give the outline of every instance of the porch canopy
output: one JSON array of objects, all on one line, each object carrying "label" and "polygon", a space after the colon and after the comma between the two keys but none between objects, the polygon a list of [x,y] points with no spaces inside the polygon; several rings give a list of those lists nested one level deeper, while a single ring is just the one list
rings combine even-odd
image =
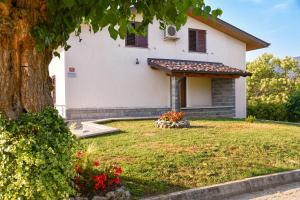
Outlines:
[{"label": "porch canopy", "polygon": [[182,77],[182,76],[189,77],[196,77],[219,78],[236,78],[249,76],[252,74],[242,70],[227,66],[221,63],[213,62],[192,61],[188,60],[180,60],[166,59],[148,58],[148,65],[154,69],[160,70],[164,72],[169,76]]},{"label": "porch canopy", "polygon": [[249,76],[252,74],[240,69],[227,66],[221,63],[184,60],[159,59],[155,58],[148,58],[148,65],[152,68],[166,73],[170,77],[171,83],[171,103],[171,109],[175,111],[180,111],[181,107],[182,100],[182,96],[180,86],[182,86],[181,81],[184,80],[184,77],[204,77],[212,79],[212,106],[217,107],[224,106],[233,108],[231,109],[234,114],[235,102],[235,83],[234,79],[241,77]]}]

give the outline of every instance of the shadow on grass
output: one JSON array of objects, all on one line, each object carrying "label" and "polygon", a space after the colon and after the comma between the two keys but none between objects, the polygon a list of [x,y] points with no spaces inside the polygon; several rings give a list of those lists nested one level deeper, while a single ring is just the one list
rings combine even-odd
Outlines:
[{"label": "shadow on grass", "polygon": [[239,122],[244,121],[244,119],[228,118],[190,118],[189,121],[214,121],[218,122],[223,121],[234,121]]},{"label": "shadow on grass", "polygon": [[[133,199],[138,199],[150,197],[160,195],[191,189],[191,187],[188,187],[180,185],[175,184],[171,184],[167,181],[162,180],[158,181],[150,180],[145,180],[134,178],[127,176],[123,176],[125,177],[122,177],[126,187],[128,188],[133,197]],[[289,171],[294,169],[292,168],[276,167],[272,167],[264,165],[261,165],[262,169],[257,169],[244,174],[244,177],[239,179],[232,178],[232,179],[219,179],[215,181],[215,183],[206,184],[199,187],[212,186],[216,184],[220,184],[232,181],[242,180],[248,178],[266,175]]]},{"label": "shadow on grass", "polygon": [[171,193],[174,192],[189,189],[191,188],[181,186],[179,185],[170,184],[169,182],[161,180],[162,181],[145,180],[124,176],[122,178],[125,184],[125,185],[129,190],[134,200],[135,199],[139,199],[158,195]]},{"label": "shadow on grass", "polygon": [[257,120],[257,123],[272,124],[277,124],[282,125],[293,126],[300,127],[300,123],[294,122],[281,121],[265,120]]},{"label": "shadow on grass", "polygon": [[188,128],[186,129],[202,129],[213,128],[216,126],[210,126],[202,125],[204,126],[200,125],[192,125]]}]

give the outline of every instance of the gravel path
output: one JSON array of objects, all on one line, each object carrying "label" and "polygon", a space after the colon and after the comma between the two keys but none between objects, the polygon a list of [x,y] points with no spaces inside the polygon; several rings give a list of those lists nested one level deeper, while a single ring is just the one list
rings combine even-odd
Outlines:
[{"label": "gravel path", "polygon": [[225,199],[226,200],[300,200],[300,182],[295,182],[297,183],[293,183],[277,187],[262,191],[253,193],[246,194]]}]

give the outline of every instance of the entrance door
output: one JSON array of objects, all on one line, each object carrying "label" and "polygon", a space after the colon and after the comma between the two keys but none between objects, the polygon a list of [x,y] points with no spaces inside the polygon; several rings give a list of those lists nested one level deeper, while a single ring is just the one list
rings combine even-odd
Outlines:
[{"label": "entrance door", "polygon": [[180,103],[181,107],[186,107],[186,77],[185,77],[181,79],[180,84]]}]

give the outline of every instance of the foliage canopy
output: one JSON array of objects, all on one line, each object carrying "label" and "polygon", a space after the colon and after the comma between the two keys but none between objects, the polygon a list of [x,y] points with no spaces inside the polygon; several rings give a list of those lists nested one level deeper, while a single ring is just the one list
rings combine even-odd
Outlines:
[{"label": "foliage canopy", "polygon": [[[186,13],[192,8],[194,14],[197,15],[207,16],[210,14],[214,17],[220,16],[223,12],[219,9],[212,10],[211,6],[207,6],[203,0],[113,0],[115,1],[107,0],[46,0],[47,14],[47,18],[37,25],[33,27],[32,33],[36,40],[39,49],[49,48],[50,49],[55,49],[59,46],[62,46],[66,49],[70,48],[67,42],[70,33],[75,32],[77,36],[80,36],[81,30],[80,24],[87,24],[90,28],[91,31],[96,32],[103,29],[104,27],[108,27],[109,32],[112,38],[116,39],[118,36],[124,38],[128,29],[131,32],[142,34],[145,30],[147,25],[152,22],[155,17],[159,20],[162,28],[167,24],[174,24],[178,28],[186,22]],[[143,15],[143,19],[141,24],[136,31],[129,22],[134,19],[137,14]],[[6,0],[0,0],[0,2],[9,2]]]}]

